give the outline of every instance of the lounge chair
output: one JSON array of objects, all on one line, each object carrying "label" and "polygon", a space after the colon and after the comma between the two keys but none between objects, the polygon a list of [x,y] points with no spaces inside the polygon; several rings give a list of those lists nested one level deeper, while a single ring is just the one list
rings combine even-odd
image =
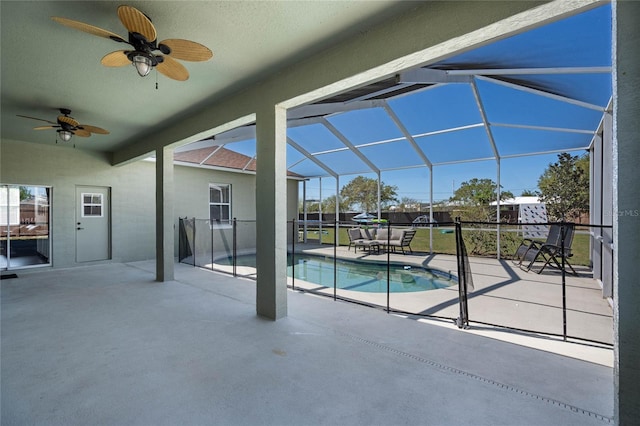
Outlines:
[{"label": "lounge chair", "polygon": [[517,264],[517,265],[521,265],[523,261],[525,255],[528,250],[535,247],[538,248],[542,245],[550,244],[551,245],[560,245],[561,229],[559,225],[552,224],[549,229],[547,236],[546,241],[542,242],[528,238],[523,240],[517,249],[513,257],[513,262]]},{"label": "lounge chair", "polygon": [[515,253],[518,255],[518,250],[521,254],[521,258],[519,262],[519,266],[526,271],[530,271],[535,263],[539,259],[544,262],[542,266],[537,272],[539,274],[549,265],[562,270],[562,261],[564,255],[564,264],[569,267],[573,274],[578,275],[569,262],[568,258],[572,257],[571,247],[575,229],[574,224],[564,224],[564,250],[562,246],[563,241],[562,236],[563,225],[554,225],[550,227],[549,234],[546,241],[542,244],[538,242],[529,240],[530,243],[525,251],[522,244]]}]

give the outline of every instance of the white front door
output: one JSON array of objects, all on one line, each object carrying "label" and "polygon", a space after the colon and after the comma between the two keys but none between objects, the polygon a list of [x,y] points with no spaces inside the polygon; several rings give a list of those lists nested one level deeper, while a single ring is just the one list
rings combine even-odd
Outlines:
[{"label": "white front door", "polygon": [[77,262],[84,262],[102,260],[106,260],[111,258],[110,242],[110,188],[103,187],[76,186],[76,258]]}]

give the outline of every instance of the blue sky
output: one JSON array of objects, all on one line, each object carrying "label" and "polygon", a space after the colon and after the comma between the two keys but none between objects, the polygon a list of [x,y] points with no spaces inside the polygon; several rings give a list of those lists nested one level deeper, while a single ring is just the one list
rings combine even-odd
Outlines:
[{"label": "blue sky", "polygon": [[[509,191],[518,196],[525,190],[536,190],[538,178],[549,164],[557,161],[557,154],[546,154],[548,155],[531,156],[502,160],[501,165],[501,184],[504,190]],[[497,169],[495,160],[478,162],[447,165],[434,167],[433,197],[434,201],[447,199],[452,196],[455,189],[459,188],[462,182],[475,178],[488,178],[496,182]],[[385,184],[398,186],[397,194],[398,200],[405,196],[422,202],[429,202],[429,172],[427,168],[383,172],[380,177]],[[311,179],[307,184],[307,199],[319,199],[320,183],[318,179]],[[329,177],[322,179],[322,198],[335,194],[335,179]],[[341,188],[356,176],[341,176],[340,181]],[[377,179],[376,174],[362,174],[367,177]],[[575,151],[573,155],[582,153]]]},{"label": "blue sky", "polygon": [[[439,64],[439,68],[468,68],[470,64],[482,64],[487,68],[600,67],[611,66],[611,5],[605,5],[583,13],[447,59]],[[488,120],[493,124],[491,130],[500,156],[507,157],[528,152],[548,152],[562,149],[582,156],[586,151],[573,149],[588,146],[592,136],[588,134],[497,126],[498,123],[595,131],[602,116],[602,112],[498,84],[490,80],[477,80],[477,85]],[[389,101],[390,105],[412,135],[483,122],[469,84],[451,84]],[[611,96],[611,74],[586,73],[582,74],[569,74],[509,76],[514,80],[523,79],[542,89],[551,88],[567,97],[590,104],[605,107]],[[492,156],[492,150],[483,127],[479,127],[415,140],[433,163]],[[402,136],[382,111],[373,112],[359,111],[338,116],[329,120],[356,144]],[[500,163],[501,177],[500,182],[504,190],[520,195],[523,190],[537,190],[537,180],[550,163],[557,162],[557,153],[502,159]],[[497,179],[497,165],[495,160],[433,166],[433,200],[449,199],[462,182],[475,178]],[[398,187],[398,198],[407,197],[422,201],[429,201],[429,171],[425,168],[382,172],[382,182]],[[379,158],[394,166],[399,157],[408,164],[421,161],[399,144],[388,144],[389,150],[372,153],[372,159]],[[335,181],[331,178],[323,178],[323,196],[335,194]],[[307,198],[317,198],[319,190],[318,179],[307,183]],[[355,176],[343,176],[340,180],[341,187]]]},{"label": "blue sky", "polygon": [[[424,155],[433,165],[433,197],[435,201],[448,199],[462,182],[475,178],[488,178],[497,182],[497,166],[490,138],[494,141],[499,157],[502,189],[519,196],[525,190],[536,191],[538,179],[548,165],[557,161],[558,152],[568,151],[575,155],[584,155],[611,96],[611,71],[591,71],[611,67],[611,6],[604,5],[580,14],[446,59],[429,67],[443,70],[539,68],[553,70],[570,68],[583,70],[495,76],[483,72],[471,82],[433,85],[429,89],[386,100],[392,116],[383,108],[358,109],[327,117],[330,127],[319,123],[288,128],[288,137],[340,175],[340,188],[358,175],[377,178],[365,161],[346,148],[341,138],[346,139],[382,171],[381,178],[385,184],[398,186],[398,198],[407,197],[425,202],[429,201],[429,171],[423,160],[391,117],[396,116]],[[288,145],[287,162],[290,170],[305,176],[327,175],[324,170]],[[253,157],[255,153],[255,140],[231,144],[227,147]],[[322,178],[322,198],[335,194],[336,184],[332,176]],[[316,178],[307,182],[307,199],[317,199],[320,195],[320,184]],[[484,125],[485,120],[490,124],[489,131]]]}]

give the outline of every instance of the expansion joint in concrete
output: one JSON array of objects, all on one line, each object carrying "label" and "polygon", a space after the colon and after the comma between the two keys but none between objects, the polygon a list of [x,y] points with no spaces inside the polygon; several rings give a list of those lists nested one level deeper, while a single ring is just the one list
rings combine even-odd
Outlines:
[{"label": "expansion joint in concrete", "polygon": [[374,347],[383,350],[414,360],[440,370],[459,375],[500,388],[504,390],[517,393],[524,396],[532,398],[545,403],[559,407],[612,424],[614,420],[607,416],[565,403],[561,401],[536,394],[472,373],[406,352],[372,341],[348,334],[339,332],[335,332],[336,334]]}]

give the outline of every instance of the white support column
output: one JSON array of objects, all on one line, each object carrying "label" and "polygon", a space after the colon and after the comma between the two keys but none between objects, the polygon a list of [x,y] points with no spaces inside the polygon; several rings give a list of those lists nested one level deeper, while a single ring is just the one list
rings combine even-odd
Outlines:
[{"label": "white support column", "polygon": [[379,170],[377,173],[378,180],[377,197],[377,219],[380,220],[381,218],[381,173]]},{"label": "white support column", "polygon": [[614,420],[616,425],[636,425],[640,416],[640,326],[640,287],[637,282],[640,275],[640,263],[637,258],[640,251],[640,200],[638,196],[640,145],[639,141],[640,127],[640,54],[640,1],[613,1],[613,63],[614,67],[613,120],[614,139],[613,154],[613,172],[614,192],[613,196],[614,292]]},{"label": "white support column", "polygon": [[174,280],[174,194],[175,190],[174,185],[173,152],[173,148],[161,148],[156,150],[156,280],[161,282]]},{"label": "white support column", "polygon": [[303,242],[306,243],[307,241],[307,204],[306,185],[307,181],[305,179],[303,182]]},{"label": "white support column", "polygon": [[339,190],[340,192],[339,181],[339,176],[335,176],[336,182],[336,187],[335,206],[336,222],[339,222],[339,214],[340,208],[339,210],[340,203]]},{"label": "white support column", "polygon": [[322,213],[322,179],[320,176],[319,181],[319,197],[318,216],[319,222],[318,226],[319,244],[323,243],[322,242],[322,220],[323,222]]},{"label": "white support column", "polygon": [[[608,113],[604,116],[602,157],[601,190],[600,198],[601,202],[601,212],[602,224],[612,226],[614,225],[615,210],[614,205],[614,194],[615,190],[614,181],[614,174],[615,166],[613,148],[613,120],[611,115]],[[603,296],[613,296],[613,277],[615,272],[614,265],[614,249],[611,244],[615,242],[613,228],[603,228],[601,233],[602,237],[602,270]]]},{"label": "white support column", "polygon": [[429,220],[430,224],[429,229],[430,238],[429,243],[430,254],[433,254],[433,196],[433,166],[429,166],[429,188],[430,186],[429,193]]},{"label": "white support column", "polygon": [[287,262],[287,207],[286,168],[286,109],[276,106],[264,106],[256,113],[257,170],[256,175],[257,274],[256,309],[258,315],[273,320],[287,316],[286,270]]},{"label": "white support column", "polygon": [[496,233],[497,233],[496,237],[497,251],[497,258],[499,261],[501,257],[500,246],[500,223],[501,215],[500,217],[501,197],[501,162],[500,157],[496,158],[497,166],[497,188],[496,193],[497,197],[496,202],[497,202],[496,207],[496,218],[497,228]]},{"label": "white support column", "polygon": [[339,237],[340,235],[339,231],[340,227],[340,218],[339,213],[340,209],[339,208],[340,204],[339,189],[339,176],[335,176],[336,182],[335,208],[335,222],[334,231],[336,234],[334,239],[336,247],[340,246],[340,241]]},{"label": "white support column", "polygon": [[[597,224],[603,224],[602,209],[603,204],[602,199],[602,186],[603,182],[602,175],[602,157],[603,137],[603,133],[598,133],[594,138],[589,151],[590,171],[590,194],[589,213],[590,223]],[[590,259],[593,272],[593,278],[597,280],[602,287],[602,230],[599,228],[590,228]]]}]

